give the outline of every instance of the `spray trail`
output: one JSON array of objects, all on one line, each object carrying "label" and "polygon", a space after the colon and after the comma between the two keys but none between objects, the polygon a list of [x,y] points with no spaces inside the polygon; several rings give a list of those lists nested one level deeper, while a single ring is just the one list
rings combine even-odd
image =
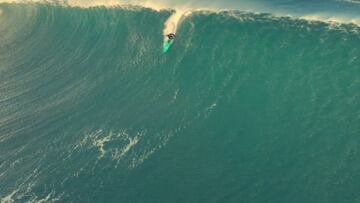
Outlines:
[{"label": "spray trail", "polygon": [[176,34],[176,32],[179,26],[184,18],[185,17],[191,14],[191,10],[179,9],[177,10],[175,10],[173,14],[165,21],[163,31],[164,39],[163,41],[165,45],[167,39],[166,36],[167,34],[172,33]]}]

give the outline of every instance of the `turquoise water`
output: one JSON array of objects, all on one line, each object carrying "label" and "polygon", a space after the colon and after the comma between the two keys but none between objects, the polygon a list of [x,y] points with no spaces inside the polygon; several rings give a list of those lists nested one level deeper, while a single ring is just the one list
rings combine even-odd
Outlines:
[{"label": "turquoise water", "polygon": [[168,53],[162,54],[162,33],[164,22],[172,14],[168,11],[157,12],[149,9],[137,8],[128,9],[99,7],[93,8],[82,8],[45,4],[1,4],[0,11],[0,202],[255,202],[325,202],[360,202],[359,188],[360,184],[360,102],[360,28],[352,24],[330,24],[241,12],[196,12],[184,19],[178,30],[177,37]]}]

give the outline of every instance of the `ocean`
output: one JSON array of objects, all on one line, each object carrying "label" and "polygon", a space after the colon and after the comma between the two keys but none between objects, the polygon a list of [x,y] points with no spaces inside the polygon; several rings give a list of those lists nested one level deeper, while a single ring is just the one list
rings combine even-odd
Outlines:
[{"label": "ocean", "polygon": [[[137,5],[119,6],[100,5],[85,7],[58,2],[0,2],[0,202],[208,202],[285,203],[360,203],[360,28],[356,21],[337,22],[309,19],[310,12],[299,18],[299,12],[312,6],[300,6],[288,0],[293,7],[301,7],[294,16],[247,10],[195,10],[178,16],[170,9],[156,10]],[[172,47],[166,54],[162,54],[163,36],[169,26],[177,33]],[[354,12],[360,5],[355,1],[344,2]],[[284,1],[280,8],[286,9]]]}]

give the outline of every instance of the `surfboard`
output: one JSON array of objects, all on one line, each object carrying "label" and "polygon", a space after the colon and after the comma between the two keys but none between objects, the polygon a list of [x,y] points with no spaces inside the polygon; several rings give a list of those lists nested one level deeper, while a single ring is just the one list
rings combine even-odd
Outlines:
[{"label": "surfboard", "polygon": [[164,44],[163,49],[163,53],[169,52],[168,51],[172,45],[173,44],[173,40],[168,39]]}]

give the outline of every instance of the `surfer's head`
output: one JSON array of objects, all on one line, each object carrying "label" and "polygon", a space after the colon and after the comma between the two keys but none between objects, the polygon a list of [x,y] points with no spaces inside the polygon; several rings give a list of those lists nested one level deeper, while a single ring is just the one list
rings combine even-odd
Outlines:
[{"label": "surfer's head", "polygon": [[171,34],[166,35],[169,39],[173,39],[177,36],[173,33],[169,33]]}]

